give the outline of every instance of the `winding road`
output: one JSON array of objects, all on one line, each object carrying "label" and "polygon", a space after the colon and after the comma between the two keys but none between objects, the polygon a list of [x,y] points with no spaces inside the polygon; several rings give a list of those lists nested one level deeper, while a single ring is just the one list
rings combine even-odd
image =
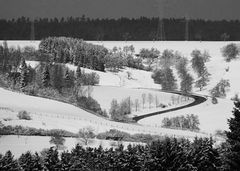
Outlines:
[{"label": "winding road", "polygon": [[154,112],[146,114],[140,116],[136,116],[131,119],[135,120],[137,122],[142,119],[153,116],[165,113],[174,111],[190,107],[201,104],[202,103],[206,101],[207,99],[207,97],[205,96],[195,94],[191,94],[183,93],[179,91],[164,91],[157,89],[150,89],[156,91],[161,91],[163,92],[176,94],[186,96],[194,99],[194,101],[193,102],[186,105],[185,105],[178,107],[170,109]]}]

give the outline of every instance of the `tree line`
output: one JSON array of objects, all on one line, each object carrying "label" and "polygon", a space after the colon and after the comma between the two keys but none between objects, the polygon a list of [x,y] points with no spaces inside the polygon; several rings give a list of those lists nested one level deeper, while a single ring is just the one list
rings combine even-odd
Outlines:
[{"label": "tree line", "polygon": [[123,145],[121,145],[116,148],[104,149],[100,146],[97,148],[84,147],[77,145],[70,151],[65,151],[60,154],[57,149],[52,147],[39,154],[39,153],[32,154],[30,151],[23,154],[17,159],[15,159],[10,151],[6,152],[5,155],[0,155],[0,166],[1,170],[114,170],[118,171],[123,170],[177,170],[220,170],[223,164],[223,162],[220,157],[218,150],[214,148],[212,139],[196,139],[192,142],[185,139],[180,140],[167,138],[165,140],[153,142],[147,146],[138,145],[136,146],[128,145],[125,150]]},{"label": "tree line", "polygon": [[[35,40],[40,40],[50,36],[63,36],[80,38],[86,40],[151,40],[160,40],[157,36],[157,30],[159,22],[159,18],[151,18],[141,17],[134,19],[125,18],[113,19],[91,19],[83,15],[82,17],[54,18],[40,18],[34,20],[35,36]],[[198,19],[192,19],[188,21],[189,29],[189,40],[217,41],[224,40],[228,40],[235,41],[240,40],[240,33],[236,30],[240,30],[240,24],[239,20],[228,21],[224,20],[215,21]],[[2,18],[0,21],[0,40],[29,40],[31,36],[30,37],[32,21],[28,18],[22,17],[20,18],[7,20]],[[185,40],[186,20],[185,18],[171,18],[169,19],[163,19],[165,36],[165,40]]]},{"label": "tree line", "polygon": [[199,127],[200,123],[199,122],[198,116],[196,115],[191,114],[190,116],[189,114],[185,116],[181,115],[183,116],[169,117],[171,118],[167,117],[164,117],[162,121],[162,127],[171,128],[186,129],[194,131],[198,131],[200,130]]}]

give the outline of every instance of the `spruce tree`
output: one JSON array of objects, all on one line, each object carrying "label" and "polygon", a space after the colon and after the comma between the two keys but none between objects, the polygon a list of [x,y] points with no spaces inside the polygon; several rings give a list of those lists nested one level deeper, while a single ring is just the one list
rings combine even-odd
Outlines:
[{"label": "spruce tree", "polygon": [[233,112],[233,118],[228,119],[228,122],[230,131],[226,132],[227,138],[227,142],[229,143],[230,147],[230,151],[227,156],[228,159],[227,162],[230,168],[230,170],[236,171],[240,169],[240,101],[238,100],[234,102],[234,106],[235,105]]},{"label": "spruce tree", "polygon": [[70,86],[71,88],[71,80],[70,75],[68,70],[66,70],[64,78],[65,87],[69,88]]},{"label": "spruce tree", "polygon": [[28,82],[28,69],[24,58],[22,58],[20,63],[20,67],[19,68],[21,73],[20,80],[21,89],[22,89],[27,86]]},{"label": "spruce tree", "polygon": [[47,65],[46,65],[43,71],[42,76],[42,83],[44,87],[48,87],[50,84],[50,75],[49,70]]},{"label": "spruce tree", "polygon": [[61,167],[59,158],[58,157],[58,152],[56,148],[55,150],[52,146],[47,152],[46,157],[44,160],[44,166],[45,166],[47,170],[60,170]]},{"label": "spruce tree", "polygon": [[33,155],[29,152],[24,153],[26,154],[22,154],[18,160],[19,163],[21,167],[24,171],[34,171],[43,170],[43,167],[41,163],[41,160],[38,154]]},{"label": "spruce tree", "polygon": [[0,170],[5,171],[11,170],[12,171],[16,171],[20,170],[20,168],[18,163],[15,159],[14,161],[14,157],[11,152],[12,151],[7,151],[4,156],[0,157]]},{"label": "spruce tree", "polygon": [[76,70],[76,79],[80,79],[82,74],[81,71],[81,67],[79,63]]}]

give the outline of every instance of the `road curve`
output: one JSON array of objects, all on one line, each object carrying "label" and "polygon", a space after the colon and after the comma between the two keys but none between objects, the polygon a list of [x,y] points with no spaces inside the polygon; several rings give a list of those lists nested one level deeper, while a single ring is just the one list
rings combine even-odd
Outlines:
[{"label": "road curve", "polygon": [[190,107],[201,104],[202,103],[206,101],[207,99],[207,97],[205,96],[203,96],[195,94],[191,94],[183,93],[179,91],[164,91],[157,89],[150,89],[156,91],[161,91],[163,92],[176,94],[186,96],[194,99],[194,101],[193,102],[186,105],[185,105],[178,107],[174,108],[161,111],[155,112],[150,113],[139,116],[136,116],[131,119],[135,120],[137,122],[142,119],[153,116],[165,113],[174,111]]}]

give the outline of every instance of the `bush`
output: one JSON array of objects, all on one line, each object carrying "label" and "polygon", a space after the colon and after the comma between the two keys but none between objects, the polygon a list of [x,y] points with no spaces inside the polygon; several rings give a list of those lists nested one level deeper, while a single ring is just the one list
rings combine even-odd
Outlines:
[{"label": "bush", "polygon": [[236,45],[238,44],[232,43],[230,44],[229,44],[223,47],[222,50],[222,54],[226,61],[229,62],[233,59],[234,59],[239,55],[240,51],[238,46]]},{"label": "bush", "polygon": [[28,112],[23,110],[24,111],[19,111],[17,117],[21,120],[31,120],[31,118]]},{"label": "bush", "polygon": [[212,104],[217,104],[218,102],[217,98],[216,97],[212,97]]}]

